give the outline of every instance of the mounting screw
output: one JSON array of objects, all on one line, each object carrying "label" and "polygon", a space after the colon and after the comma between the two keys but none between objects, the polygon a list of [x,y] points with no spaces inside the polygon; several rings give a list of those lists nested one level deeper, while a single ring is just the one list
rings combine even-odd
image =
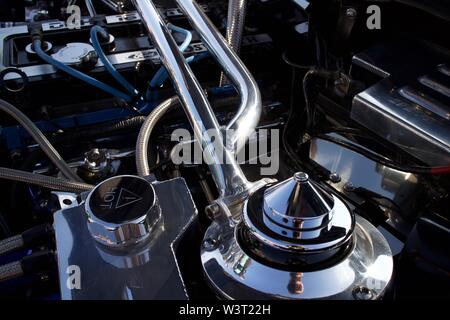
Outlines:
[{"label": "mounting screw", "polygon": [[211,251],[217,248],[218,242],[216,239],[211,238],[208,238],[204,239],[202,244],[203,248],[207,251]]},{"label": "mounting screw", "polygon": [[48,274],[46,273],[42,273],[40,276],[40,281],[45,282],[49,280],[50,278]]},{"label": "mounting screw", "polygon": [[219,216],[220,212],[220,208],[218,204],[214,203],[205,208],[205,212],[207,216],[210,220],[214,220],[215,219]]},{"label": "mounting screw", "polygon": [[335,172],[334,172],[329,175],[329,180],[333,183],[339,183],[341,180],[341,178],[339,174]]},{"label": "mounting screw", "polygon": [[349,192],[353,192],[356,188],[352,182],[347,182],[346,184],[345,182],[344,188],[343,186],[344,191]]},{"label": "mounting screw", "polygon": [[375,294],[374,291],[366,287],[360,286],[353,288],[353,295],[356,300],[372,300],[375,298]]},{"label": "mounting screw", "polygon": [[39,207],[42,208],[46,208],[48,206],[49,202],[47,199],[43,199],[39,201]]},{"label": "mounting screw", "polygon": [[351,17],[355,17],[357,16],[357,12],[355,8],[348,8],[346,11],[346,16]]}]

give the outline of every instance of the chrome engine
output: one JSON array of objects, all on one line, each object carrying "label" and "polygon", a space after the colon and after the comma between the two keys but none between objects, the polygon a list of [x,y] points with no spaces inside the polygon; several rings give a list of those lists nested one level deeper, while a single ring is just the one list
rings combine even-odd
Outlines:
[{"label": "chrome engine", "polygon": [[[449,240],[450,108],[450,47],[443,31],[450,26],[450,6],[440,6],[438,1],[419,6],[415,1],[389,1],[372,4],[362,0],[342,1],[232,0],[28,1],[21,5],[0,0],[0,112],[1,163],[0,182],[4,191],[0,196],[0,297],[75,300],[97,299],[154,300],[276,300],[394,300],[448,297],[450,261],[447,246]],[[419,22],[409,28],[394,22],[400,13]]]}]

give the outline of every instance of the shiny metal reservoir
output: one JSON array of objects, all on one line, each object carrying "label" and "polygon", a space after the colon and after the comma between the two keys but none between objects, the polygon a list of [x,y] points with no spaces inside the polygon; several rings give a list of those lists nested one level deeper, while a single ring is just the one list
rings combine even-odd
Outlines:
[{"label": "shiny metal reservoir", "polygon": [[[187,292],[177,262],[177,250],[179,241],[186,230],[197,221],[197,211],[183,178],[176,179],[160,182],[151,181],[161,212],[161,218],[152,229],[149,236],[143,241],[118,247],[106,245],[94,238],[88,228],[88,216],[84,211],[87,194],[82,195],[81,203],[77,202],[73,194],[59,193],[58,197],[63,208],[54,214],[54,225],[56,236],[61,295],[62,299],[76,300],[83,299],[125,299],[129,300],[144,299],[188,299]],[[123,197],[120,206],[136,199]],[[69,201],[73,203],[66,206]]]},{"label": "shiny metal reservoir", "polygon": [[383,235],[368,221],[358,216],[354,216],[343,202],[335,196],[327,193],[320,186],[309,180],[306,174],[298,173],[293,177],[274,186],[264,187],[253,194],[245,204],[242,221],[236,226],[216,222],[207,230],[201,253],[202,262],[205,274],[212,287],[224,298],[231,299],[340,299],[344,300],[375,299],[382,297],[390,281],[393,270],[393,262],[391,250]]}]

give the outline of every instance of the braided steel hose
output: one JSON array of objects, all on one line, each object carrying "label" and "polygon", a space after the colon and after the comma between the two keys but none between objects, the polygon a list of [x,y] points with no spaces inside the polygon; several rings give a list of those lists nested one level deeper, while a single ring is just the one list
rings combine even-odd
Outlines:
[{"label": "braided steel hose", "polygon": [[81,180],[71,169],[48,140],[45,136],[33,122],[24,114],[18,109],[9,103],[1,99],[0,100],[0,110],[1,110],[7,113],[23,126],[33,139],[37,142],[44,152],[67,179],[80,182]]},{"label": "braided steel hose", "polygon": [[[229,0],[228,11],[227,24],[226,39],[229,45],[234,52],[239,55],[240,50],[242,41],[243,31],[245,23],[246,14],[247,6],[247,0]],[[219,86],[224,86],[230,83],[223,72],[221,74]]]},{"label": "braided steel hose", "polygon": [[35,174],[23,171],[8,168],[0,167],[0,178],[10,180],[22,182],[48,188],[54,190],[70,192],[78,193],[90,190],[94,187],[92,185],[81,182],[79,182],[64,180],[48,176],[37,174]]},{"label": "braided steel hose", "polygon": [[161,117],[172,107],[179,103],[178,96],[174,96],[160,103],[147,117],[140,130],[137,141],[136,148],[136,165],[139,176],[146,176],[150,174],[150,169],[148,163],[148,145],[151,133],[153,129]]}]

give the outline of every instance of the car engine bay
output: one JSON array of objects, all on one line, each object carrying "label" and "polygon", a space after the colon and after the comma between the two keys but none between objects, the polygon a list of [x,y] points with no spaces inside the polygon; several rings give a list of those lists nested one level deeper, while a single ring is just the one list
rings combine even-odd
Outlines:
[{"label": "car engine bay", "polygon": [[450,45],[449,41],[450,7],[445,1],[285,0],[40,0],[0,1],[0,298],[47,300],[125,299],[213,300],[272,299],[394,300],[448,298],[450,285],[450,196]]}]

